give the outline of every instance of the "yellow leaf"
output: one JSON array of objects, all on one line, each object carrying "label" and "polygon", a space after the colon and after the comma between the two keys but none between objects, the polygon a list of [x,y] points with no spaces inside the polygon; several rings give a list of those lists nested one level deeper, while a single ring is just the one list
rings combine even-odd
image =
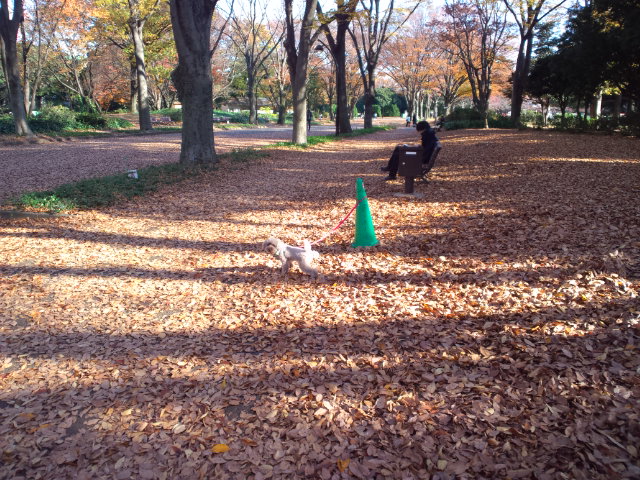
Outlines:
[{"label": "yellow leaf", "polygon": [[345,472],[349,465],[350,461],[348,458],[344,460],[340,459],[337,460],[337,466],[340,472]]},{"label": "yellow leaf", "polygon": [[215,453],[224,453],[228,451],[230,449],[228,445],[224,444],[215,444],[211,449],[212,452]]},{"label": "yellow leaf", "polygon": [[227,384],[226,379],[225,377],[221,383],[221,387],[222,389],[226,388]]}]

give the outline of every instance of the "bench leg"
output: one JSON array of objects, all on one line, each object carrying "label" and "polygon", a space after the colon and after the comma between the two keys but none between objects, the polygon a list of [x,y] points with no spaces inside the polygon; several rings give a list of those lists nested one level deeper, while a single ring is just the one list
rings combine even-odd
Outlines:
[{"label": "bench leg", "polygon": [[405,179],[405,186],[404,193],[410,194],[414,193],[414,177],[410,176],[406,176]]}]

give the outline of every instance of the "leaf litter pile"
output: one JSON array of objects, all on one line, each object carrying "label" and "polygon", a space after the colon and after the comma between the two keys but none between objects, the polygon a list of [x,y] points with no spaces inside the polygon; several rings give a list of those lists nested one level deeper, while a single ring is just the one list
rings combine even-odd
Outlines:
[{"label": "leaf litter pile", "polygon": [[[415,186],[424,198],[402,199],[403,182],[384,183],[380,170],[395,143],[416,140],[407,128],[305,149],[271,149],[270,156],[245,165],[225,165],[223,169],[113,208],[48,219],[1,220],[0,227],[0,478],[200,479],[347,479],[594,479],[639,478],[640,318],[640,144],[634,139],[535,132],[472,130],[439,134],[444,147],[428,184]],[[355,203],[355,178],[363,177],[379,246],[353,249],[353,218],[317,247],[322,276],[315,281],[295,268],[283,278],[278,261],[260,248],[271,234],[291,244],[318,239],[338,223]]]}]

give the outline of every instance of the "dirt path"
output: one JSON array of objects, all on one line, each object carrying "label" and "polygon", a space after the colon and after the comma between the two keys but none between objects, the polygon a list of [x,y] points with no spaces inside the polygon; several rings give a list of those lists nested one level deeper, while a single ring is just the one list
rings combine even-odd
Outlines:
[{"label": "dirt path", "polygon": [[[124,172],[130,169],[179,161],[181,135],[177,134],[157,134],[141,136],[124,135],[105,138],[80,138],[65,141],[20,145],[0,145],[0,204],[21,192],[37,190],[45,190],[59,185],[84,179]],[[217,152],[224,153],[237,148],[256,147],[267,144],[290,140],[290,128],[273,127],[268,129],[263,128],[240,130],[216,130],[215,135]]]},{"label": "dirt path", "polygon": [[[408,131],[397,130],[304,150],[274,150],[270,157],[250,165],[234,165],[113,208],[52,219],[0,220],[0,477],[57,478],[375,479],[476,478],[596,479],[637,478],[640,399],[639,360],[640,148],[637,140],[511,131],[466,131],[442,133],[443,151],[430,183],[417,188],[427,196],[410,200],[393,196],[403,190],[402,182],[385,183],[379,170],[396,142],[410,140]],[[275,259],[260,250],[261,241],[273,234],[291,243],[317,238],[336,224],[354,204],[356,177],[363,177],[380,246],[354,250],[352,220],[318,248],[323,278],[313,281],[296,270],[283,279]]]}]

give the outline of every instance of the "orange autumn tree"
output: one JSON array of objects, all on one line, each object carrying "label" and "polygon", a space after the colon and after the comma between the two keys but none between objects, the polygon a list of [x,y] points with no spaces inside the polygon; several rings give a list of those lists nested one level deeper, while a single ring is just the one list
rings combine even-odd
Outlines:
[{"label": "orange autumn tree", "polygon": [[135,68],[135,89],[137,96],[137,105],[139,117],[140,130],[145,131],[152,130],[150,111],[147,65],[145,57],[145,42],[151,41],[146,33],[146,25],[154,20],[160,33],[168,31],[170,23],[168,9],[166,4],[161,5],[159,0],[96,0],[96,27],[98,32],[106,37],[115,44],[130,51],[133,59],[132,64]]},{"label": "orange autumn tree", "polygon": [[257,95],[259,86],[263,79],[263,71],[265,63],[284,38],[284,26],[279,22],[268,22],[268,4],[260,0],[248,0],[242,16],[236,14],[232,16],[228,35],[240,58],[244,60],[245,73],[247,82],[247,97],[249,105],[249,123],[258,124],[258,114]]},{"label": "orange autumn tree", "polygon": [[90,57],[96,46],[92,44],[91,30],[93,23],[93,3],[88,0],[74,0],[74,3],[65,3],[64,7],[60,12],[60,18],[51,48],[53,55],[47,69],[48,78],[55,81],[66,90],[80,98],[84,108],[93,110],[100,108],[95,99],[95,95],[92,70],[94,65]]},{"label": "orange autumn tree", "polygon": [[446,30],[445,37],[455,47],[454,51],[464,65],[471,89],[473,104],[483,120],[486,129],[488,127],[489,100],[492,92],[494,66],[506,48],[509,39],[507,30],[506,9],[500,0],[447,0],[445,5],[446,23]]},{"label": "orange autumn tree", "polygon": [[409,21],[403,30],[402,35],[394,35],[389,41],[381,56],[382,69],[401,89],[407,101],[408,113],[411,118],[415,115],[422,116],[423,112],[421,105],[425,98],[429,99],[434,82],[439,51],[437,47],[437,38],[428,29],[424,17],[420,15],[413,18]]},{"label": "orange autumn tree", "polygon": [[86,11],[82,7],[83,3],[76,0],[32,0],[25,5],[24,19],[20,26],[22,78],[26,111],[29,116],[36,108],[36,99],[41,93],[42,86],[48,79],[48,70],[54,58],[54,47],[63,27],[64,29],[71,19],[77,16],[79,11]]},{"label": "orange autumn tree", "polygon": [[466,95],[471,96],[471,92],[464,64],[457,53],[456,46],[451,40],[446,23],[440,18],[432,18],[429,24],[429,30],[437,39],[437,46],[439,53],[435,62],[435,79],[436,88],[443,103],[444,110],[446,115],[450,114],[452,108],[459,99]]},{"label": "orange autumn tree", "polygon": [[95,51],[91,53],[92,69],[92,74],[94,89],[94,98],[98,102],[102,109],[106,110],[114,104],[122,105],[126,105],[129,97],[130,83],[130,64],[129,60],[122,50],[112,44],[98,46]]},{"label": "orange autumn tree", "polygon": [[286,111],[291,102],[291,86],[287,64],[287,56],[284,46],[281,41],[265,63],[264,68],[264,82],[262,86],[262,92],[270,101],[273,106],[278,116],[277,123],[284,126],[286,119]]}]

